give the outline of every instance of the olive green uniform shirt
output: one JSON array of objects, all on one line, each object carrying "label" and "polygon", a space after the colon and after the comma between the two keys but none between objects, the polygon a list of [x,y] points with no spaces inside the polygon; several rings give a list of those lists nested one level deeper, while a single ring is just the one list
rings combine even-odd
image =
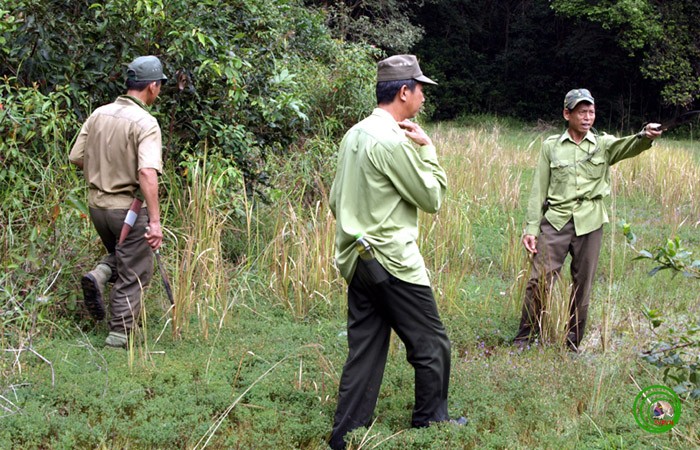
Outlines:
[{"label": "olive green uniform shirt", "polygon": [[577,236],[586,234],[599,228],[609,221],[603,199],[610,195],[610,166],[624,159],[635,156],[652,146],[652,140],[634,135],[622,138],[617,138],[609,134],[596,135],[589,131],[580,144],[576,144],[567,130],[564,134],[551,136],[544,141],[539,156],[527,209],[525,234],[538,236],[543,212],[543,204],[547,199],[548,209],[543,215],[556,230],[560,230],[569,220],[573,219]]},{"label": "olive green uniform shirt", "polygon": [[83,161],[83,171],[89,187],[88,200],[89,206],[102,209],[129,209],[139,187],[139,170],[146,168],[154,169],[160,174],[162,170],[162,144],[161,131],[157,121],[149,112],[146,106],[136,98],[124,95],[119,97],[112,103],[102,106],[94,111],[83,125],[69,156],[71,161]]},{"label": "olive green uniform shirt", "polygon": [[418,235],[418,209],[434,214],[439,209],[446,193],[447,180],[445,172],[438,162],[435,146],[430,145],[415,147],[389,112],[377,107],[369,117],[358,123],[346,133],[340,145],[337,171],[330,193],[330,207],[336,219],[336,264],[343,277],[350,283],[359,256],[354,246],[356,233],[362,233],[373,248],[376,259],[390,273],[397,278],[410,283],[429,286],[430,284],[423,259],[416,242]]}]

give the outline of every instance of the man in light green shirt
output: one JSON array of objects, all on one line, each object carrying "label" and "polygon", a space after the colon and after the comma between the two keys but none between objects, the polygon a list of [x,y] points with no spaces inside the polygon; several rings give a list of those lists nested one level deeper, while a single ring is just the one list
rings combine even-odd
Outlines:
[{"label": "man in light green shirt", "polygon": [[633,157],[650,148],[654,139],[662,134],[656,129],[660,124],[649,124],[638,134],[621,138],[605,134],[599,135],[592,129],[595,118],[595,102],[588,89],[573,89],[565,95],[563,115],[568,122],[568,129],[561,135],[549,136],[542,145],[529,199],[523,243],[528,252],[534,255],[532,269],[526,291],[519,330],[513,342],[520,346],[528,344],[539,335],[542,311],[541,296],[548,293],[554,280],[558,277],[567,254],[572,255],[571,268],[573,287],[571,295],[569,330],[566,343],[570,350],[577,351],[584,333],[592,283],[597,266],[601,245],[603,224],[609,222],[603,199],[610,195],[610,166],[624,159]]},{"label": "man in light green shirt", "polygon": [[[329,445],[334,449],[345,449],[344,435],[355,428],[369,426],[377,400],[386,362],[391,330],[395,330],[406,346],[407,359],[415,371],[415,401],[411,426],[424,427],[433,422],[448,421],[447,400],[450,369],[450,342],[440,319],[424,263],[416,242],[418,234],[418,209],[434,214],[440,207],[447,188],[446,174],[438,162],[435,148],[429,136],[415,123],[408,120],[416,115],[424,101],[423,84],[437,84],[423,75],[414,55],[397,55],[378,62],[377,107],[372,114],[348,131],[340,145],[337,171],[330,193],[330,207],[336,219],[336,264],[348,284],[348,336],[349,354],[340,380],[338,404]],[[371,248],[373,259],[361,258],[355,245],[358,233]],[[461,417],[453,423],[464,424],[467,420]]]}]

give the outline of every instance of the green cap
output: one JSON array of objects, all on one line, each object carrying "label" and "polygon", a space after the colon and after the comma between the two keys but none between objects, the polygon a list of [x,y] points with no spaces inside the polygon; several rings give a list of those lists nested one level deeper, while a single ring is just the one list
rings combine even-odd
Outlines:
[{"label": "green cap", "polygon": [[418,63],[416,56],[412,55],[395,55],[378,62],[377,81],[380,82],[412,79],[424,83],[436,85],[438,83],[423,75]]},{"label": "green cap", "polygon": [[590,90],[580,88],[571,90],[566,94],[564,101],[564,108],[569,110],[573,110],[580,102],[584,101],[595,105],[594,99],[589,91]]},{"label": "green cap", "polygon": [[162,65],[160,61],[157,57],[149,55],[150,56],[140,56],[133,60],[128,66],[126,74],[127,75],[127,79],[135,81],[167,81],[167,79],[164,75]]}]

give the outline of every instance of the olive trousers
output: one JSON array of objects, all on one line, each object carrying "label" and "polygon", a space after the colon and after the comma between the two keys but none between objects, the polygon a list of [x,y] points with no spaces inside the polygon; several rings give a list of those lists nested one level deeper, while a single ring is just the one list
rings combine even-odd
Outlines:
[{"label": "olive trousers", "polygon": [[578,347],[583,337],[586,324],[592,286],[599,258],[602,241],[602,227],[585,235],[576,236],[573,219],[558,231],[544,218],[541,223],[541,231],[537,243],[537,253],[535,254],[523,304],[520,325],[515,341],[528,341],[540,333],[542,310],[542,295],[549,295],[552,285],[560,275],[561,270],[568,253],[572,257],[570,266],[573,285],[570,300],[569,332],[567,338],[567,345]]},{"label": "olive trousers", "polygon": [[140,314],[142,293],[149,283],[153,275],[153,252],[144,237],[148,221],[148,215],[145,207],[141,210],[134,225],[122,244],[117,244],[128,209],[100,209],[90,207],[90,218],[108,253],[101,262],[111,267],[113,284],[110,294],[110,317],[108,322],[110,330],[127,334],[133,327]]}]

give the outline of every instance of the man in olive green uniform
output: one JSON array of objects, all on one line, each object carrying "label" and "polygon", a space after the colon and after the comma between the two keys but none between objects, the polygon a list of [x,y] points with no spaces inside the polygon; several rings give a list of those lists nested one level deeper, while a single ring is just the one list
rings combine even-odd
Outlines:
[{"label": "man in olive green uniform", "polygon": [[[105,344],[114,347],[126,347],[128,335],[140,313],[142,291],[149,283],[153,273],[153,251],[159,248],[162,242],[158,190],[158,176],[162,170],[162,144],[161,131],[157,121],[147,110],[159,95],[162,82],[166,81],[160,60],[154,56],[141,56],[130,63],[127,69],[126,83],[127,93],[119,97],[112,103],[96,109],[83,125],[70,154],[70,161],[82,169],[89,187],[88,200],[91,219],[107,251],[105,258],[81,280],[86,308],[96,320],[102,320],[105,316],[103,295],[106,283],[111,280],[114,284],[110,294],[111,317],[109,321],[110,332]],[[131,230],[122,243],[118,242],[125,218],[136,196],[142,197],[145,202]]]},{"label": "man in olive green uniform", "polygon": [[[369,425],[377,400],[387,358],[391,329],[395,330],[406,346],[407,359],[415,371],[415,402],[412,417],[412,427],[423,427],[432,422],[448,421],[447,401],[450,370],[450,343],[438,312],[424,263],[416,242],[418,234],[418,209],[434,214],[440,207],[447,189],[446,174],[438,162],[436,151],[429,136],[415,123],[408,120],[416,115],[424,101],[423,84],[437,84],[422,73],[414,55],[396,55],[379,62],[376,89],[378,106],[371,115],[350,129],[341,142],[336,175],[330,193],[330,207],[336,219],[336,264],[348,284],[348,314],[347,335],[349,352],[340,381],[338,403],[329,444],[334,449],[345,449],[344,436],[353,429]],[[360,259],[355,244],[357,234],[362,234],[376,259]],[[462,417],[458,423],[466,423]]]},{"label": "man in olive green uniform", "polygon": [[602,239],[602,226],[609,220],[603,200],[610,194],[610,166],[624,159],[633,157],[650,148],[654,139],[662,134],[655,129],[659,124],[649,124],[638,134],[621,138],[605,134],[599,136],[592,127],[595,120],[595,100],[587,89],[573,89],[565,95],[563,115],[569,126],[563,134],[551,136],[544,141],[540,153],[528,205],[523,243],[528,252],[534,255],[532,269],[526,291],[520,324],[514,343],[523,346],[535,339],[540,331],[542,308],[542,295],[548,295],[552,284],[558,277],[567,254],[572,254],[571,271],[573,282],[570,304],[570,320],[566,343],[570,350],[578,351],[585,329],[592,284],[598,262]]}]

